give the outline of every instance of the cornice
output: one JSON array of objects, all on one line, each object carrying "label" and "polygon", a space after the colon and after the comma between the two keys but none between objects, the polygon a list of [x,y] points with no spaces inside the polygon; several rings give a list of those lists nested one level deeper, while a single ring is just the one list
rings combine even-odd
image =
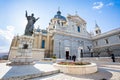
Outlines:
[{"label": "cornice", "polygon": [[55,29],[54,34],[58,34],[68,36],[74,37],[81,38],[89,40],[91,40],[91,37],[85,35],[74,33],[64,31],[56,30]]}]

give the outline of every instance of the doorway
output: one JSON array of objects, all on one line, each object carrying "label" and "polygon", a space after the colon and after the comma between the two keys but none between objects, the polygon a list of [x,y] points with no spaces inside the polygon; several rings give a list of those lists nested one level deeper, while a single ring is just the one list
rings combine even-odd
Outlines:
[{"label": "doorway", "polygon": [[83,50],[81,48],[81,59],[83,56]]},{"label": "doorway", "polygon": [[69,59],[69,51],[66,51],[66,59]]}]

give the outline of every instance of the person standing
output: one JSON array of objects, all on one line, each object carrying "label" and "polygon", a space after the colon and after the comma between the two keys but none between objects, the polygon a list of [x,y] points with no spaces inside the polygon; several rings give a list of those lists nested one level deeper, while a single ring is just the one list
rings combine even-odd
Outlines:
[{"label": "person standing", "polygon": [[76,59],[76,56],[74,55],[73,54],[72,59],[75,63]]},{"label": "person standing", "polygon": [[113,61],[114,62],[115,62],[115,58],[114,54],[111,54],[111,58]]}]

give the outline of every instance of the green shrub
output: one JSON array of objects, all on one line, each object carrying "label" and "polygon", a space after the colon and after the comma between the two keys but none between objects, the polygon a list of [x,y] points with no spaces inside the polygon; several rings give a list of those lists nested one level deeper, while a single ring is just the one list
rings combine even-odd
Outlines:
[{"label": "green shrub", "polygon": [[64,65],[89,65],[91,63],[87,62],[60,62],[57,64]]},{"label": "green shrub", "polygon": [[54,59],[56,59],[56,56],[51,57]]}]

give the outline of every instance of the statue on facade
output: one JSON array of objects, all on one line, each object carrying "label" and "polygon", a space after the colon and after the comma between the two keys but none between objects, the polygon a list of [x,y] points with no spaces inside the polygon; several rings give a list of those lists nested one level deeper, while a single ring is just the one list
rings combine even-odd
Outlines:
[{"label": "statue on facade", "polygon": [[28,16],[27,14],[27,10],[26,12],[26,17],[28,22],[26,26],[25,33],[25,35],[32,36],[34,27],[34,23],[39,19],[39,16],[36,20],[33,13],[32,12],[31,16]]}]

